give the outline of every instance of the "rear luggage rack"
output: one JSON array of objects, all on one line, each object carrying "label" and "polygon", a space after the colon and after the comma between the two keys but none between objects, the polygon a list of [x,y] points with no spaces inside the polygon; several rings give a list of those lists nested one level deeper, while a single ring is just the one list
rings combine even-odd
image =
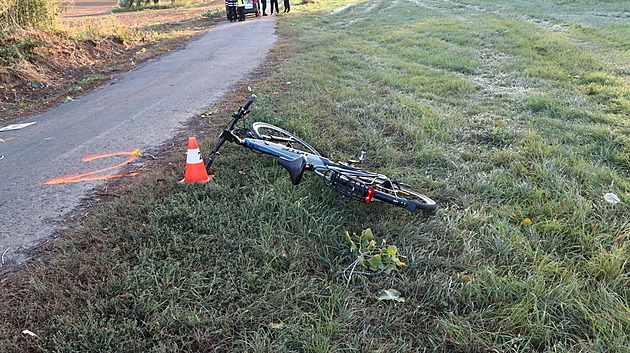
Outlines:
[{"label": "rear luggage rack", "polygon": [[361,201],[368,203],[371,201],[375,190],[362,182],[348,177],[334,170],[330,170],[329,176],[325,180],[326,185],[343,195],[354,200]]}]

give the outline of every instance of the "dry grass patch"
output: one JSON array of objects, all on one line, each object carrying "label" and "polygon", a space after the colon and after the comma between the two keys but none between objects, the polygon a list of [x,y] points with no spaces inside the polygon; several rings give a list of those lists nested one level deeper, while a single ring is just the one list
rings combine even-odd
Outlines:
[{"label": "dry grass patch", "polygon": [[92,88],[112,79],[116,72],[129,70],[141,62],[179,47],[190,37],[202,32],[214,23],[215,19],[201,16],[222,7],[223,3],[216,0],[201,6],[183,9],[150,10],[115,14],[94,18],[88,17],[57,20],[53,29],[41,29],[14,27],[4,30],[0,34],[0,110],[0,122],[34,113],[55,105],[71,97],[84,94]]}]

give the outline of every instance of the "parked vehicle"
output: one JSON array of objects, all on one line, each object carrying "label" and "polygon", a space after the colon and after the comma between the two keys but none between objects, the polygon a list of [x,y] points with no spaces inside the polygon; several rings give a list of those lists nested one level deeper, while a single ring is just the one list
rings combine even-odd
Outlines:
[{"label": "parked vehicle", "polygon": [[[245,10],[245,15],[249,14],[253,14],[257,17],[260,17],[260,4],[259,0],[244,0]],[[238,16],[237,11],[237,0],[225,0],[227,19],[232,22],[232,21],[236,21]]]}]

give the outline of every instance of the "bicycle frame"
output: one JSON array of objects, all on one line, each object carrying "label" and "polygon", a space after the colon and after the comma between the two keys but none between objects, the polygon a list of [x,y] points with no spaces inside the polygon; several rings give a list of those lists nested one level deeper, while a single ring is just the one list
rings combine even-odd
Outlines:
[{"label": "bicycle frame", "polygon": [[312,171],[317,175],[323,178],[327,178],[326,172],[330,170],[347,173],[353,175],[365,177],[387,178],[383,175],[356,170],[354,168],[337,163],[332,162],[327,158],[291,148],[283,145],[263,140],[252,138],[239,139],[235,136],[235,142],[256,152],[277,158],[283,158],[287,160],[295,160],[305,156],[306,162],[305,168]]},{"label": "bicycle frame", "polygon": [[242,144],[247,147],[257,152],[274,157],[292,160],[298,159],[302,156],[306,157],[306,168],[322,178],[326,178],[326,171],[332,170],[358,176],[367,177],[372,176],[376,178],[388,178],[383,175],[357,170],[351,167],[339,163],[335,163],[324,157],[315,155],[307,152],[296,150],[292,148],[267,141],[251,138],[244,138]]},{"label": "bicycle frame", "polygon": [[302,151],[296,150],[292,148],[271,142],[253,138],[246,138],[242,140],[242,145],[255,151],[260,153],[279,158],[284,158],[290,160],[298,159],[302,156],[306,157],[306,161],[307,165],[318,166],[323,166],[330,162],[326,158]]},{"label": "bicycle frame", "polygon": [[206,166],[207,171],[216,157],[221,146],[226,142],[233,142],[262,154],[291,161],[305,157],[305,168],[314,172],[321,177],[325,179],[327,170],[332,170],[349,173],[354,175],[367,177],[372,176],[376,178],[385,176],[377,174],[364,172],[356,170],[352,167],[332,162],[324,157],[291,148],[286,146],[271,142],[254,138],[246,138],[242,139],[234,134],[234,129],[237,122],[248,113],[248,108],[257,97],[253,94],[246,104],[233,114],[233,120],[220,136],[220,140],[213,151],[210,154]]},{"label": "bicycle frame", "polygon": [[[276,158],[280,164],[288,171],[293,184],[298,186],[305,170],[311,171],[324,180],[327,186],[347,197],[368,203],[374,201],[386,202],[412,211],[419,209],[430,211],[435,209],[435,202],[423,195],[399,187],[403,185],[396,179],[390,179],[387,175],[364,171],[354,167],[348,163],[332,162],[311,148],[312,153],[298,150],[288,146],[290,142],[304,143],[290,134],[286,137],[260,138],[252,133],[247,138],[241,138],[234,132],[236,123],[248,113],[248,108],[257,97],[253,94],[244,106],[233,114],[233,120],[221,134],[219,141],[209,156],[206,165],[208,172],[222,145],[226,142],[232,142],[256,152]],[[421,202],[408,200],[409,197],[414,197]]]}]

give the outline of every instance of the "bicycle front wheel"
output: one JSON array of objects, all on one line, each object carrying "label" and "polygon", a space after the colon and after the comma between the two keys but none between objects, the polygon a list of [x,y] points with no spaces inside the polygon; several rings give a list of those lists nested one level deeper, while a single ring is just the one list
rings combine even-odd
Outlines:
[{"label": "bicycle front wheel", "polygon": [[253,123],[250,131],[253,137],[262,140],[285,145],[290,148],[304,152],[307,152],[321,157],[321,154],[311,146],[296,136],[280,128],[270,124],[262,122]]}]

